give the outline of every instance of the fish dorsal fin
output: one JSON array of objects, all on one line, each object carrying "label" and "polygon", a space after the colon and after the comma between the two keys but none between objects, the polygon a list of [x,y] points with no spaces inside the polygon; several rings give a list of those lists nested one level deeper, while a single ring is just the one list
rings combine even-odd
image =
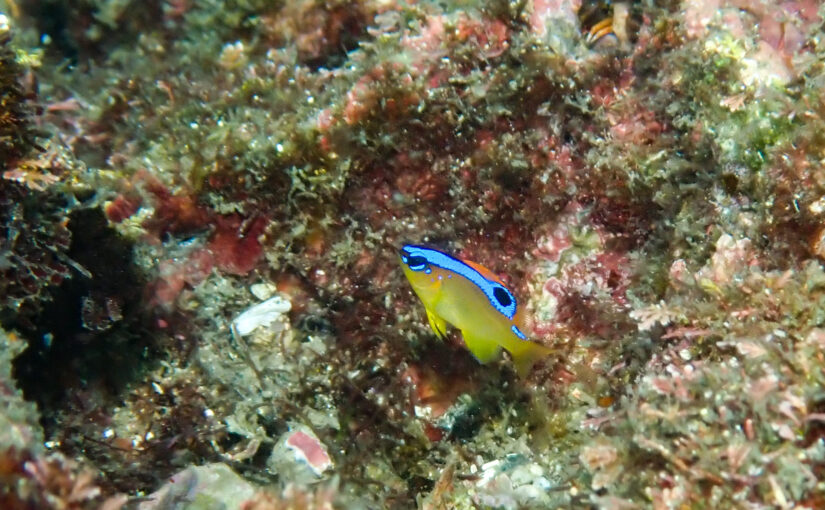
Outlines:
[{"label": "fish dorsal fin", "polygon": [[479,273],[485,278],[492,281],[496,282],[506,287],[506,285],[502,282],[500,278],[491,271],[482,265],[478,263],[471,261],[465,260],[461,261],[475,270]]}]

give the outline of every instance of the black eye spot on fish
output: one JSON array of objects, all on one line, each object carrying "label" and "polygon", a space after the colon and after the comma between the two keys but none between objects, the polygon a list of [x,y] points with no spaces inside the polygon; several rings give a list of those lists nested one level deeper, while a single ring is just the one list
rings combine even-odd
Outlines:
[{"label": "black eye spot on fish", "polygon": [[424,270],[427,266],[427,261],[425,257],[419,256],[408,256],[406,262],[409,268],[414,271],[419,271]]},{"label": "black eye spot on fish", "polygon": [[508,292],[504,289],[500,287],[495,287],[493,290],[493,294],[494,296],[501,306],[506,307],[508,306],[513,302]]}]

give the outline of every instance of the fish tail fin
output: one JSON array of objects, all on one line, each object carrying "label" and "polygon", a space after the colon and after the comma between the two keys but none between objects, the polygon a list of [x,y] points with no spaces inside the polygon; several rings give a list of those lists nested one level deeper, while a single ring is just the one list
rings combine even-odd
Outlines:
[{"label": "fish tail fin", "polygon": [[530,341],[523,341],[517,346],[509,350],[517,373],[520,377],[525,378],[530,372],[535,363],[555,352],[555,350]]}]

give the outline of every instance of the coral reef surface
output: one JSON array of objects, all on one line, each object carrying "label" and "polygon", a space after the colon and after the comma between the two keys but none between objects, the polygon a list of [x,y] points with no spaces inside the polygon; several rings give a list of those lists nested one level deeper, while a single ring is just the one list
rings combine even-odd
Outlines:
[{"label": "coral reef surface", "polygon": [[[381,508],[461,509],[584,508],[602,509],[821,508],[825,506],[825,107],[825,7],[818,1],[665,0],[321,1],[209,0],[0,0],[0,507],[12,509]],[[525,334],[554,352],[520,378],[507,357],[479,365],[455,330],[439,342],[399,266],[398,249],[408,243],[426,245],[484,265],[508,288],[528,316]]]}]

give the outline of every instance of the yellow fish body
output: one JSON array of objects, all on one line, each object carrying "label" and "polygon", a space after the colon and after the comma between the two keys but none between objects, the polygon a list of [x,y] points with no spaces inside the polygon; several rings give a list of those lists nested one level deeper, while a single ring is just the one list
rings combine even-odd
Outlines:
[{"label": "yellow fish body", "polygon": [[484,267],[473,262],[460,260],[438,250],[414,245],[406,245],[400,250],[399,255],[403,270],[414,291],[424,305],[430,326],[439,338],[446,337],[446,323],[460,329],[467,347],[480,363],[487,363],[497,358],[502,347],[508,351],[512,357],[518,374],[525,377],[535,362],[553,351],[529,340],[524,332],[524,312],[518,305],[515,297],[493,273]]}]

